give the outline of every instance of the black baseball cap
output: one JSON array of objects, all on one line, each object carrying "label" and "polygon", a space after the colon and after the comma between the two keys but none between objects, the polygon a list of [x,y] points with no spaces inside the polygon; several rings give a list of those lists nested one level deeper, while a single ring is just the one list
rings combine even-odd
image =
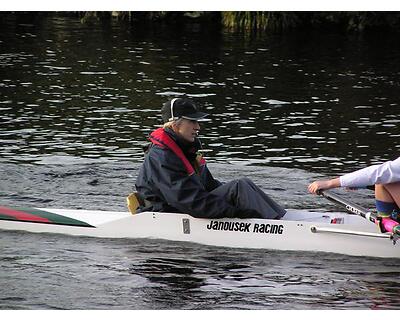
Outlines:
[{"label": "black baseball cap", "polygon": [[182,118],[193,120],[197,121],[204,118],[209,115],[206,113],[200,112],[193,102],[186,98],[175,98],[163,104],[161,111],[162,115],[162,119],[164,123]]}]

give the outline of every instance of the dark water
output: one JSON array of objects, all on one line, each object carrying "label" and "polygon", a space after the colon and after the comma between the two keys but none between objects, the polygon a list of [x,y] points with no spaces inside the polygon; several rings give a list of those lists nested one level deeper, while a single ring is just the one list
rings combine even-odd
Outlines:
[{"label": "dark water", "polygon": [[207,247],[194,244],[183,244],[170,242],[77,238],[54,235],[36,235],[13,232],[1,233],[2,255],[0,262],[2,289],[0,295],[1,308],[8,309],[161,309],[364,309],[378,309],[397,308],[399,303],[398,292],[399,280],[398,261],[349,257],[324,254],[275,252]]},{"label": "dark water", "polygon": [[[84,25],[71,18],[51,18],[35,24],[5,20],[0,32],[0,200],[2,205],[20,205],[41,207],[125,210],[125,196],[132,190],[147,134],[159,124],[158,110],[168,98],[186,94],[213,116],[203,125],[201,136],[209,165],[215,176],[224,181],[243,176],[249,177],[286,207],[335,210],[329,203],[305,193],[307,184],[314,179],[343,173],[377,162],[397,157],[399,144],[399,35],[383,34],[364,35],[315,33],[272,35],[253,39],[217,32],[194,25],[186,28],[127,29],[117,24],[109,26]],[[400,309],[398,261],[326,254],[296,253],[218,248],[161,241],[92,239],[1,231],[0,240],[0,309]],[[367,205],[372,203],[371,194],[359,192],[346,196]]]}]

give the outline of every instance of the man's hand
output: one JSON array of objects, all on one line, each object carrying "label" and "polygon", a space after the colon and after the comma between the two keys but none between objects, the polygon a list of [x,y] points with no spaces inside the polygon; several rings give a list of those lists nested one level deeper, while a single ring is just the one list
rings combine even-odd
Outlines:
[{"label": "man's hand", "polygon": [[310,193],[317,194],[318,191],[320,190],[324,190],[340,187],[340,182],[339,178],[335,178],[337,179],[315,181],[308,186],[308,190]]}]

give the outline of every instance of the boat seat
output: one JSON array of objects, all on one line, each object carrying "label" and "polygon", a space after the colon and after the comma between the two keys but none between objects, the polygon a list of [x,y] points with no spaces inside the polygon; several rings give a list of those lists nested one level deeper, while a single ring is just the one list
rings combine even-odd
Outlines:
[{"label": "boat seat", "polygon": [[133,192],[128,195],[126,199],[127,199],[127,206],[129,210],[132,214],[134,214],[136,213],[139,206],[144,206],[144,202],[137,192]]}]

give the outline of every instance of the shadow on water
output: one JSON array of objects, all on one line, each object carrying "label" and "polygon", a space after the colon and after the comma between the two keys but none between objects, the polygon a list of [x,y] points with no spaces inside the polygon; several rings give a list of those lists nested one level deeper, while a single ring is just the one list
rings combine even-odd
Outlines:
[{"label": "shadow on water", "polygon": [[164,284],[171,288],[171,290],[192,290],[201,287],[203,283],[202,279],[197,278],[194,269],[196,264],[187,260],[173,259],[168,259],[150,258],[139,265],[134,267],[130,270],[131,273],[145,276],[152,282]]}]

